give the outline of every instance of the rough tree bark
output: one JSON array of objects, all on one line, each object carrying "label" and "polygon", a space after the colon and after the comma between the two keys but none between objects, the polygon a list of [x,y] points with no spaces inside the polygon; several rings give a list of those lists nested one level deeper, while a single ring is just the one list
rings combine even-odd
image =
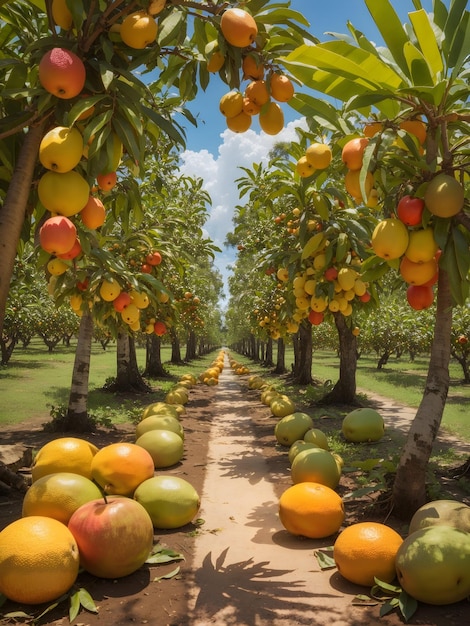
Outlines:
[{"label": "rough tree bark", "polygon": [[143,392],[146,393],[152,390],[145,381],[139,371],[136,357],[135,344],[133,338],[124,332],[119,332],[117,340],[117,367],[116,382],[111,386],[112,391],[122,392],[139,393]]},{"label": "rough tree bark", "polygon": [[299,327],[298,336],[298,348],[299,352],[298,357],[297,367],[294,373],[294,379],[297,384],[312,384],[312,367],[313,355],[312,332],[312,328],[311,323],[307,320],[303,320]]},{"label": "rough tree bark", "polygon": [[265,356],[264,358],[263,365],[267,367],[272,367],[274,366],[273,355],[273,338],[269,337],[266,344]]},{"label": "rough tree bark", "polygon": [[339,377],[332,390],[322,398],[322,403],[331,404],[341,404],[352,405],[357,404],[356,393],[357,348],[357,339],[347,324],[344,316],[339,312],[333,314],[339,338],[339,354],[340,358]]},{"label": "rough tree bark", "polygon": [[179,364],[183,363],[181,355],[181,350],[180,341],[176,332],[172,327],[171,331],[171,344],[172,348],[171,357],[171,364]]},{"label": "rough tree bark", "polygon": [[277,353],[276,366],[273,372],[277,374],[282,374],[286,373],[285,360],[285,343],[282,337],[277,340]]},{"label": "rough tree bark", "polygon": [[429,366],[424,393],[415,417],[411,424],[398,466],[392,490],[393,510],[396,515],[404,519],[409,519],[417,509],[427,501],[426,486],[426,472],[434,441],[439,430],[446,401],[449,385],[449,370],[452,317],[452,301],[448,273],[441,268],[439,272],[436,316],[434,330],[434,335]]},{"label": "rough tree bark", "polygon": [[161,338],[153,333],[151,335],[147,335],[146,346],[146,364],[144,374],[144,376],[151,378],[165,378],[170,376],[163,366],[161,358]]}]

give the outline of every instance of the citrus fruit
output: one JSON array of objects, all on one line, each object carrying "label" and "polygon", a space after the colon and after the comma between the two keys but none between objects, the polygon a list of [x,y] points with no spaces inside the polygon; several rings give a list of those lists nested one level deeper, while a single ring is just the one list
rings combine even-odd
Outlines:
[{"label": "citrus fruit", "polygon": [[220,23],[220,27],[223,35],[227,42],[233,46],[242,48],[251,45],[257,36],[258,30],[257,25],[253,17],[247,12],[239,8],[228,8],[222,15]]},{"label": "citrus fruit", "polygon": [[343,502],[340,496],[333,490],[327,486],[313,482],[302,482],[289,487],[281,496],[279,500],[279,514],[280,520],[285,529],[292,534],[315,539],[327,537],[337,532],[343,522],[345,516]]},{"label": "citrus fruit", "polygon": [[47,271],[53,276],[57,276],[61,275],[66,272],[69,268],[69,266],[61,260],[57,258],[52,258],[47,264]]},{"label": "citrus fruit", "polygon": [[45,168],[56,172],[63,173],[70,171],[78,164],[82,157],[83,149],[83,139],[81,134],[75,127],[68,127],[58,126],[48,131],[44,136],[41,141],[39,149],[39,159],[41,163]]},{"label": "citrus fruit", "polygon": [[400,546],[396,556],[396,568],[399,584],[409,595],[419,601],[435,605],[442,605],[449,604],[463,600],[470,594],[470,534],[452,527],[443,525],[424,528],[416,531],[409,535]]},{"label": "citrus fruit", "polygon": [[301,439],[294,442],[289,448],[288,457],[290,465],[292,465],[292,462],[299,452],[316,447],[320,447],[317,444],[311,443]]},{"label": "citrus fruit", "polygon": [[121,442],[108,445],[100,449],[94,457],[91,466],[92,477],[107,494],[114,494],[130,496],[141,482],[153,476],[154,470],[153,460],[149,453],[140,446],[132,443]]},{"label": "citrus fruit", "polygon": [[340,534],[334,543],[333,556],[339,572],[343,577],[353,583],[366,586],[373,586],[375,577],[386,583],[391,583],[395,577],[395,559],[398,551],[403,541],[402,537],[394,530],[388,526],[377,522],[360,522],[347,527]]},{"label": "citrus fruit", "polygon": [[91,463],[93,458],[99,449],[93,444],[83,439],[71,437],[65,437],[56,439],[45,444],[38,452],[33,460],[32,469],[32,481],[33,483],[43,476],[59,472],[69,472],[82,475],[91,480]]},{"label": "citrus fruit", "polygon": [[365,137],[358,137],[350,140],[345,144],[342,150],[342,160],[349,170],[360,170],[362,166],[364,152],[369,142],[369,139]]},{"label": "citrus fruit", "polygon": [[0,533],[0,592],[13,601],[26,604],[38,604],[52,601],[68,591],[76,580],[79,569],[79,553],[77,544],[72,534],[64,524],[52,518],[40,516],[32,516],[19,519],[6,526]]},{"label": "citrus fruit", "polygon": [[260,57],[250,53],[243,57],[242,63],[243,77],[244,79],[259,80],[263,79],[265,70],[264,65]]},{"label": "citrus fruit", "polygon": [[245,97],[249,98],[253,102],[260,107],[264,105],[269,102],[270,97],[265,80],[257,80],[255,81],[251,81],[247,86],[245,90]]},{"label": "citrus fruit", "polygon": [[153,429],[142,434],[136,441],[136,445],[146,450],[151,456],[155,468],[162,468],[169,467],[176,464],[182,459],[184,452],[184,446],[182,438],[175,432],[169,430],[159,429]]},{"label": "citrus fruit", "polygon": [[306,155],[301,156],[296,163],[296,170],[301,178],[307,178],[314,174],[315,169],[311,163],[308,160]]},{"label": "citrus fruit", "polygon": [[332,153],[330,147],[326,144],[315,142],[310,145],[306,150],[305,154],[307,161],[311,164],[314,169],[326,169],[329,165],[331,161],[332,157]]},{"label": "citrus fruit", "polygon": [[243,111],[233,117],[227,117],[226,120],[227,128],[233,132],[237,133],[241,133],[245,132],[250,128],[252,121],[252,116],[248,114]]},{"label": "citrus fruit", "polygon": [[273,397],[269,405],[273,415],[277,417],[283,417],[287,415],[291,414],[295,412],[295,404],[287,395],[283,394],[279,394]]},{"label": "citrus fruit", "polygon": [[101,497],[101,492],[97,485],[84,476],[69,472],[60,472],[46,475],[36,480],[28,489],[23,500],[22,513],[23,517],[35,515],[50,517],[67,524],[74,511],[86,502]]},{"label": "citrus fruit", "polygon": [[312,419],[308,414],[301,412],[295,412],[282,417],[276,424],[274,431],[275,436],[279,444],[286,446],[290,446],[297,440],[302,438],[307,430],[313,427],[313,423]]},{"label": "citrus fruit", "polygon": [[120,33],[122,39],[125,44],[134,49],[142,49],[154,42],[157,36],[158,28],[156,20],[145,11],[137,11],[128,15],[124,20],[121,26]]},{"label": "citrus fruit", "polygon": [[341,472],[335,459],[332,454],[328,451],[318,447],[303,450],[296,455],[292,463],[291,470],[291,477],[294,484],[302,482],[313,482],[322,484],[334,489],[339,483]]},{"label": "citrus fruit", "polygon": [[156,414],[154,415],[150,415],[136,425],[136,437],[137,439],[146,432],[153,430],[165,430],[172,431],[179,435],[183,440],[184,436],[183,427],[178,418],[172,415]]},{"label": "citrus fruit", "polygon": [[73,23],[73,17],[67,5],[66,0],[52,0],[52,16],[55,24],[59,26],[65,30],[69,30]]},{"label": "citrus fruit", "polygon": [[155,476],[141,483],[134,493],[134,497],[148,512],[155,528],[166,529],[178,528],[191,522],[198,511],[200,506],[200,498],[194,487],[187,481],[179,477],[169,476]]},{"label": "citrus fruit", "polygon": [[243,95],[237,91],[233,90],[222,96],[219,102],[219,109],[222,114],[227,118],[231,118],[237,116],[242,112],[243,106]]},{"label": "citrus fruit", "polygon": [[433,526],[444,525],[452,526],[460,530],[470,533],[470,506],[456,500],[436,500],[427,503],[420,507],[414,514],[409,525],[408,534],[411,534],[417,530]]},{"label": "citrus fruit", "polygon": [[311,428],[305,432],[303,438],[305,442],[315,444],[319,447],[328,450],[329,446],[328,439],[325,433],[321,430],[317,428]]},{"label": "citrus fruit", "polygon": [[270,88],[272,97],[279,102],[287,102],[293,97],[294,93],[294,86],[291,80],[286,76],[282,74],[273,73],[270,78]]},{"label": "citrus fruit", "polygon": [[384,421],[382,417],[378,412],[371,408],[359,408],[353,410],[345,416],[342,422],[342,432],[345,438],[349,441],[357,443],[371,441],[377,441],[381,439],[384,433]]},{"label": "citrus fruit", "polygon": [[425,189],[424,200],[425,205],[432,214],[444,218],[448,218],[453,216],[461,211],[464,203],[464,190],[461,184],[453,177],[444,173],[440,173],[431,180]]},{"label": "citrus fruit", "polygon": [[[363,196],[360,180],[361,174],[361,169],[357,170],[350,170],[346,173],[344,181],[347,192],[358,202],[362,202]],[[364,183],[364,187],[365,197],[368,198],[372,190],[374,183],[374,179],[371,172],[367,172]]]}]

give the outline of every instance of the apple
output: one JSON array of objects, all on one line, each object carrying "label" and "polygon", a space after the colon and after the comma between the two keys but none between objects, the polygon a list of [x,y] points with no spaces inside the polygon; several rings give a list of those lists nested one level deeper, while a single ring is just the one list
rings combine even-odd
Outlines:
[{"label": "apple", "polygon": [[162,260],[162,256],[161,255],[158,251],[156,251],[149,253],[146,257],[146,263],[152,266],[156,266],[160,264]]},{"label": "apple", "polygon": [[397,206],[397,216],[406,226],[415,226],[421,224],[424,207],[424,202],[422,199],[413,197],[408,195],[402,197]]},{"label": "apple", "polygon": [[89,501],[78,508],[73,514],[69,521],[68,526],[76,541],[79,549],[81,566],[92,575],[104,578],[118,578],[129,575],[141,567],[149,556],[153,546],[153,525],[150,516],[142,505],[130,498],[117,496],[109,496],[105,499],[98,499]]}]

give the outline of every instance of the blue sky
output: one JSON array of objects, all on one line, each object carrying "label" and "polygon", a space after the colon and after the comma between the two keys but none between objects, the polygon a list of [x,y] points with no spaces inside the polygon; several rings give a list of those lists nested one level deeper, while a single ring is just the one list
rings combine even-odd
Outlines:
[{"label": "blue sky", "polygon": [[[228,298],[227,279],[236,260],[236,250],[224,246],[225,235],[233,229],[232,219],[235,207],[240,203],[235,180],[243,174],[239,167],[251,167],[253,163],[267,162],[269,152],[277,141],[297,141],[296,127],[306,127],[305,120],[299,119],[298,114],[286,104],[282,106],[285,117],[285,128],[278,136],[270,136],[261,131],[256,120],[246,133],[237,134],[227,130],[225,120],[219,109],[219,99],[229,89],[217,76],[213,76],[211,83],[206,92],[199,91],[196,99],[187,106],[199,120],[198,128],[187,125],[187,148],[181,155],[181,173],[203,179],[205,188],[212,198],[212,205],[209,209],[209,217],[205,227],[206,233],[222,251],[216,258],[215,263],[224,278],[225,292]],[[373,41],[380,44],[377,31],[363,0],[291,0],[291,7],[303,14],[311,24],[310,31],[320,40],[328,39],[326,32],[347,33],[347,20],[351,21],[354,26],[362,31]],[[407,21],[407,13],[415,10],[411,0],[393,0],[393,5],[403,22]],[[432,8],[432,0],[422,0],[423,7],[429,12]],[[449,5],[450,0],[445,0],[445,4]]]}]

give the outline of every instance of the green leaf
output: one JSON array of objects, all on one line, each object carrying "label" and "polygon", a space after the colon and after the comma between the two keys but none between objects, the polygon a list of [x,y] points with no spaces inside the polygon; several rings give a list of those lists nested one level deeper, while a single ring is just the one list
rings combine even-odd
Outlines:
[{"label": "green leaf", "polygon": [[441,55],[437,40],[427,12],[423,8],[421,10],[409,13],[410,20],[422,53],[428,65],[432,72],[433,78],[433,82],[436,83],[439,75],[444,69]]},{"label": "green leaf", "polygon": [[80,588],[78,592],[79,596],[80,604],[87,610],[94,613],[98,613],[98,609],[92,597],[89,593],[85,588]]},{"label": "green leaf", "polygon": [[182,34],[186,32],[186,24],[187,18],[185,12],[181,11],[171,11],[165,19],[159,23],[159,29],[157,39],[159,46],[162,47],[174,44]]},{"label": "green leaf", "polygon": [[324,236],[321,232],[315,234],[308,240],[303,249],[301,255],[301,260],[308,258],[320,247],[324,240]]},{"label": "green leaf", "polygon": [[81,604],[79,595],[79,591],[76,591],[76,592],[72,594],[70,598],[69,617],[69,621],[71,622],[75,620],[79,613]]},{"label": "green leaf", "polygon": [[402,590],[400,586],[390,584],[385,582],[381,580],[376,577],[374,577],[375,585],[380,589],[383,591],[389,592],[395,594],[400,593]]},{"label": "green leaf", "polygon": [[398,608],[399,604],[397,597],[392,599],[386,602],[380,607],[379,616],[382,617],[388,614],[394,610]]},{"label": "green leaf", "polygon": [[342,261],[350,247],[350,241],[348,235],[343,232],[338,235],[337,242],[335,257],[338,262]]},{"label": "green leaf", "polygon": [[319,566],[321,570],[336,568],[336,564],[333,557],[333,546],[323,548],[315,551],[315,556]]},{"label": "green leaf", "polygon": [[406,622],[413,616],[416,611],[418,607],[418,602],[404,591],[402,591],[399,596],[398,600],[400,612],[401,612]]},{"label": "green leaf", "polygon": [[406,42],[404,46],[404,53],[412,80],[415,86],[431,86],[434,84],[429,67],[424,57],[418,48],[417,48],[410,42]]},{"label": "green leaf", "polygon": [[352,603],[355,606],[376,606],[378,603],[378,601],[364,594],[358,594],[353,598]]},{"label": "green leaf", "polygon": [[153,582],[158,582],[161,580],[169,579],[173,578],[178,575],[180,571],[180,567],[179,566],[175,568],[175,569],[168,573],[158,577],[153,578]]}]

